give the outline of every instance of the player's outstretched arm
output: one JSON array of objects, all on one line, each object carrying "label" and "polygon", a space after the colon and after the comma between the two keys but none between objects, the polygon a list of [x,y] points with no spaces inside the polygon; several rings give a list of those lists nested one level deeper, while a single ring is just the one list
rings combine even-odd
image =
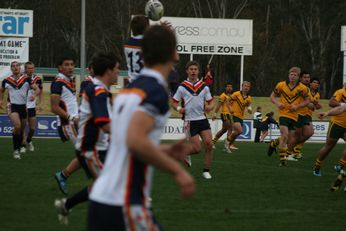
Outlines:
[{"label": "player's outstretched arm", "polygon": [[346,111],[346,104],[333,108],[326,112],[320,112],[319,114],[319,118],[322,119],[325,117],[330,116],[332,116],[340,114],[345,111]]},{"label": "player's outstretched arm", "polygon": [[188,197],[192,196],[195,191],[195,185],[194,180],[191,175],[186,172],[180,165],[180,164],[168,155],[161,151],[159,147],[154,145],[150,140],[148,136],[154,125],[154,118],[149,115],[145,112],[137,111],[133,115],[129,125],[127,139],[127,145],[131,153],[143,161],[165,171],[170,173],[175,177],[176,183],[180,186],[182,195],[184,197]]},{"label": "player's outstretched arm", "polygon": [[340,101],[339,103],[335,96],[333,96],[329,101],[329,106],[332,107],[336,107],[340,106]]}]

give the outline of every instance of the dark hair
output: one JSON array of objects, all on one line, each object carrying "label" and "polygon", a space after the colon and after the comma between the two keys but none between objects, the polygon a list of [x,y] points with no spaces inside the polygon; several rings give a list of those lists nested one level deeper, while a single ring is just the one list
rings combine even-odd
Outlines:
[{"label": "dark hair", "polygon": [[63,57],[58,61],[57,66],[59,66],[63,65],[64,61],[73,61],[74,64],[75,62],[75,60],[71,57],[65,56],[67,57]]},{"label": "dark hair", "polygon": [[256,111],[260,110],[261,108],[262,110],[261,106],[257,106]]},{"label": "dark hair", "polygon": [[149,25],[149,20],[146,16],[142,15],[137,15],[133,17],[130,23],[130,26],[132,33],[134,36],[143,34],[146,29]]},{"label": "dark hair", "polygon": [[226,83],[226,87],[228,85],[234,86],[233,85],[232,83]]},{"label": "dark hair", "polygon": [[172,59],[176,48],[177,42],[176,37],[173,31],[166,26],[155,25],[150,27],[145,31],[142,42],[142,57],[144,62],[147,66],[151,66],[157,64],[162,64],[166,63]]},{"label": "dark hair", "polygon": [[310,73],[308,71],[304,70],[302,72],[301,70],[300,77],[304,77],[302,76],[308,74],[310,75]]},{"label": "dark hair", "polygon": [[116,66],[117,63],[120,63],[119,59],[115,54],[111,53],[102,53],[98,54],[92,58],[91,66],[95,75],[97,76],[101,76],[105,74],[107,70],[112,69]]},{"label": "dark hair", "polygon": [[319,78],[315,77],[313,77],[312,79],[311,77],[310,83],[312,83],[313,81],[317,81],[320,85],[320,81]]},{"label": "dark hair", "polygon": [[10,64],[10,66],[11,68],[13,64],[16,63],[20,66],[21,64],[17,61],[12,61]]},{"label": "dark hair", "polygon": [[34,63],[30,61],[29,61],[25,63],[25,67],[27,65],[34,65]]},{"label": "dark hair", "polygon": [[185,67],[186,71],[190,66],[197,66],[199,70],[200,68],[200,66],[198,62],[196,61],[191,61],[187,62],[187,63]]},{"label": "dark hair", "polygon": [[270,112],[265,115],[268,117],[272,117],[274,114],[274,112]]}]

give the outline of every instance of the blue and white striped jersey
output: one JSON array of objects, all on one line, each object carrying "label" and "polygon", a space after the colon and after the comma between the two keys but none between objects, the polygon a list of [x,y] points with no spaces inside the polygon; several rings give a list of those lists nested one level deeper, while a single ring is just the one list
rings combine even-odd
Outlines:
[{"label": "blue and white striped jersey", "polygon": [[117,95],[113,105],[111,139],[110,147],[108,151],[104,167],[94,185],[90,197],[91,200],[101,203],[114,206],[137,205],[149,206],[149,199],[151,190],[153,170],[151,166],[143,162],[134,155],[129,152],[126,139],[129,125],[132,115],[137,111],[142,111],[151,116],[155,121],[155,125],[151,132],[148,134],[149,138],[154,144],[159,145],[163,128],[169,116],[168,91],[166,81],[161,74],[151,69],[144,68],[141,72],[140,76],[125,89]]},{"label": "blue and white striped jersey", "polygon": [[25,74],[23,74],[17,79],[14,78],[16,77],[10,76],[6,78],[2,81],[2,88],[4,89],[8,89],[9,95],[9,101],[11,104],[22,105],[26,105],[27,100],[28,96],[28,91],[30,90],[31,86],[31,79]]},{"label": "blue and white striped jersey", "polygon": [[[68,115],[70,115],[74,117],[78,116],[78,106],[76,96],[75,84],[72,78],[66,76],[61,73],[59,73],[51,85],[51,95],[56,95],[60,96],[60,101],[59,105],[62,109],[66,111]],[[62,125],[66,125],[70,123],[64,118],[60,118],[58,115],[58,126]]]},{"label": "blue and white striped jersey", "polygon": [[104,84],[97,78],[92,78],[88,84],[83,91],[83,94],[80,107],[79,108],[79,117],[78,136],[77,141],[75,146],[76,150],[82,151],[104,151],[108,149],[109,143],[109,134],[104,133],[100,127],[106,123],[110,122],[111,110],[111,104],[112,96],[108,89],[108,87]]}]

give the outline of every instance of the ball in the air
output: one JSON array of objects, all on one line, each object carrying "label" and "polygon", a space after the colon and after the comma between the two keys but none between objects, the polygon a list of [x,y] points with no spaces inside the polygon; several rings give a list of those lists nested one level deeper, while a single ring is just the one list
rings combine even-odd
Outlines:
[{"label": "ball in the air", "polygon": [[154,21],[156,21],[160,20],[164,13],[164,8],[162,4],[159,0],[150,0],[146,3],[145,8],[145,13],[148,18]]}]

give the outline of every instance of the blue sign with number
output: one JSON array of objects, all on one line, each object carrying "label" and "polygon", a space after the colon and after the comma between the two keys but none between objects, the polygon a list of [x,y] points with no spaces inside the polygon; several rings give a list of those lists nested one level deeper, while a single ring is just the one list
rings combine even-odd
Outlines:
[{"label": "blue sign with number", "polygon": [[[59,137],[57,129],[57,123],[56,116],[39,116],[38,115],[37,120],[36,128],[34,136],[39,137]],[[8,116],[6,116],[2,115],[1,117],[0,115],[0,136],[12,136],[13,128],[12,124]]]}]

